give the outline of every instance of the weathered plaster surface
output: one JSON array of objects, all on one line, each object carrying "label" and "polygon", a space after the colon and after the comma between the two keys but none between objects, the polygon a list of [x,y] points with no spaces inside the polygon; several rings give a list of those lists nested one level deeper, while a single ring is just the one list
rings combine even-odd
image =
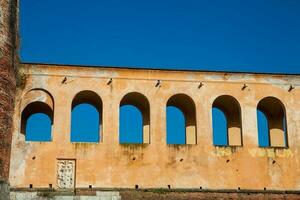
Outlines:
[{"label": "weathered plaster surface", "polygon": [[[140,188],[170,188],[197,188],[201,187],[211,189],[249,189],[300,190],[300,139],[299,135],[300,127],[300,76],[283,75],[252,74],[208,72],[195,72],[106,68],[24,64],[21,70],[27,77],[23,87],[17,92],[16,101],[20,103],[15,106],[10,175],[9,179],[12,188],[28,188],[30,183],[37,188],[46,188],[51,184],[57,189],[57,159],[76,159],[75,187],[87,187],[91,186],[99,188],[134,188],[136,184]],[[95,92],[101,97],[103,105],[102,138],[101,142],[92,144],[70,143],[71,102],[77,93],[84,90],[91,90]],[[54,121],[52,129],[52,142],[25,142],[25,136],[20,133],[20,118],[23,107],[23,97],[29,91],[37,88],[44,89],[52,95],[54,102]],[[132,145],[125,145],[119,144],[119,105],[122,98],[130,92],[139,92],[147,98],[150,104],[150,144]],[[257,136],[256,109],[258,102],[266,96],[272,96],[281,100],[286,110],[289,148],[259,148]],[[188,95],[195,102],[197,133],[197,143],[189,145],[166,145],[166,105],[169,98],[179,92]],[[243,146],[237,147],[215,147],[212,143],[212,126],[211,107],[215,99],[222,95],[229,95],[237,99],[241,107],[242,131]],[[295,87],[292,91],[288,91],[291,81]],[[161,87],[155,87],[157,80],[161,80]],[[243,84],[247,84],[247,88],[242,90]],[[203,86],[199,88],[199,82],[203,82]],[[111,77],[113,83],[107,84]],[[61,83],[66,76],[66,81]]]}]

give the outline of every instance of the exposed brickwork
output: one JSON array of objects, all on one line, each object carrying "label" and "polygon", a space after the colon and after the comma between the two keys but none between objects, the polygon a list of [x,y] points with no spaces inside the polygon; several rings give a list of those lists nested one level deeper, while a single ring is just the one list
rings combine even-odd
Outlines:
[{"label": "exposed brickwork", "polygon": [[159,200],[213,200],[217,200],[215,199],[222,200],[296,200],[300,199],[300,195],[299,194],[269,193],[229,193],[223,192],[225,193],[205,192],[158,192],[160,191],[154,192],[132,191],[121,191],[120,194],[122,200],[154,200],[152,199]]},{"label": "exposed brickwork", "polygon": [[222,200],[296,200],[300,199],[300,193],[298,192],[271,191],[224,191],[209,191],[201,190],[203,191],[195,190],[183,190],[179,191],[162,189],[136,190],[128,189],[112,189],[104,190],[84,188],[76,189],[76,191],[67,190],[43,189],[11,188],[11,194],[18,194],[24,197],[21,199],[25,199],[25,195],[31,194],[35,194],[41,199],[53,199],[54,196],[59,199],[63,196],[68,196],[68,200],[72,197],[79,199],[82,197],[87,197],[87,196],[91,199],[98,197],[97,199],[103,199],[99,197],[102,196],[110,197],[114,196],[120,196],[122,200],[217,200],[215,199]]},{"label": "exposed brickwork", "polygon": [[14,107],[14,100],[16,88],[16,62],[17,36],[17,26],[18,4],[18,0],[1,0],[0,3],[0,57],[0,178],[8,181],[9,167],[10,155],[11,143],[12,123],[12,119]]}]

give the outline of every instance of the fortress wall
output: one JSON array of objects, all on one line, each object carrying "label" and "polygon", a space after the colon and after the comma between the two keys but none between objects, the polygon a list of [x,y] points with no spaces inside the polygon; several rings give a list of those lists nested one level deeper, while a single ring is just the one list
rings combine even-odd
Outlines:
[{"label": "fortress wall", "polygon": [[[128,69],[97,67],[64,66],[41,64],[23,64],[20,70],[24,77],[23,86],[18,89],[13,124],[12,153],[10,171],[10,183],[13,188],[28,188],[31,183],[33,188],[48,188],[51,183],[53,188],[57,188],[58,162],[62,160],[74,161],[75,183],[75,188],[86,188],[90,185],[94,188],[133,188],[137,186],[141,188],[175,188],[188,189],[199,188],[216,190],[223,189],[278,190],[300,190],[300,165],[299,161],[300,137],[298,133],[300,129],[300,76],[290,75],[182,71],[137,69]],[[101,141],[97,143],[70,143],[71,111],[72,101],[76,94],[84,90],[90,90],[98,94],[102,101],[102,124]],[[33,89],[42,89],[53,96],[54,112],[51,142],[25,142],[25,136],[20,131],[23,106],[22,102],[28,92]],[[149,144],[129,145],[119,144],[119,106],[123,97],[130,92],[137,92],[145,96],[149,102],[150,108],[150,131]],[[169,98],[176,94],[184,94],[191,98],[195,105],[196,121],[196,144],[178,145],[166,145],[166,106]],[[215,99],[222,95],[228,95],[236,99],[241,108],[242,146],[231,146],[219,147],[213,145],[212,136],[212,106]],[[288,147],[272,147],[264,148],[258,147],[257,112],[256,108],[260,100],[269,96],[274,97],[281,101],[285,108],[288,134]],[[296,87],[290,91],[290,85]],[[49,102],[49,98],[44,98],[45,102]],[[161,84],[156,86],[159,79]]]}]

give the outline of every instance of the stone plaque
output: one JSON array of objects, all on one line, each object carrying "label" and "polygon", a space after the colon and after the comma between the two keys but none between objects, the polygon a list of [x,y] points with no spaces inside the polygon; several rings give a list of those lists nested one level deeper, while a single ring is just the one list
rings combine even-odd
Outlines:
[{"label": "stone plaque", "polygon": [[57,163],[57,185],[58,189],[71,189],[75,187],[75,160],[58,160]]}]

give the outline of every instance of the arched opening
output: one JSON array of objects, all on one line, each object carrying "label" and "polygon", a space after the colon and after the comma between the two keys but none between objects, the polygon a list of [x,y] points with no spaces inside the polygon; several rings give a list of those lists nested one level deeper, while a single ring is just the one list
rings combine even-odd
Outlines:
[{"label": "arched opening", "polygon": [[274,97],[266,97],[259,102],[257,108],[258,135],[259,141],[259,146],[262,147],[288,147],[287,135],[285,107],[280,100]]},{"label": "arched opening", "polygon": [[178,108],[174,106],[167,106],[167,144],[186,144],[186,130],[185,117],[183,112]]},{"label": "arched opening", "polygon": [[259,146],[262,147],[266,147],[270,146],[269,129],[268,124],[268,120],[265,114],[259,110],[257,110],[257,114],[258,128],[258,136]]},{"label": "arched opening", "polygon": [[71,134],[70,138],[71,142],[100,142],[101,138],[102,116],[102,101],[100,97],[93,91],[86,90],[78,93],[74,98],[72,102],[71,125]]},{"label": "arched opening", "polygon": [[226,116],[223,111],[217,108],[213,107],[212,109],[212,113],[213,119],[212,117],[213,127],[213,144],[217,146],[224,146],[228,145],[228,133],[227,124],[227,120]]},{"label": "arched opening", "polygon": [[21,127],[20,132],[25,135],[25,141],[40,142],[46,142],[52,140],[52,131],[54,111],[54,102],[52,96],[47,91],[40,89],[33,89],[24,95],[21,106],[24,107],[21,114]]},{"label": "arched opening", "polygon": [[242,146],[242,130],[241,115],[240,106],[238,102],[234,97],[227,95],[222,95],[213,101],[212,110],[213,134],[213,144],[217,146]]},{"label": "arched opening", "polygon": [[140,93],[134,92],[125,95],[122,99],[120,103],[120,114],[119,121],[120,127],[119,138],[119,142],[125,144],[139,144],[143,143],[148,144],[150,143],[150,105],[146,97]]},{"label": "arched opening", "polygon": [[195,105],[192,99],[188,96],[184,94],[176,94],[169,98],[167,105],[166,119],[167,131],[166,137],[167,141],[167,144],[196,144],[196,118]]}]

